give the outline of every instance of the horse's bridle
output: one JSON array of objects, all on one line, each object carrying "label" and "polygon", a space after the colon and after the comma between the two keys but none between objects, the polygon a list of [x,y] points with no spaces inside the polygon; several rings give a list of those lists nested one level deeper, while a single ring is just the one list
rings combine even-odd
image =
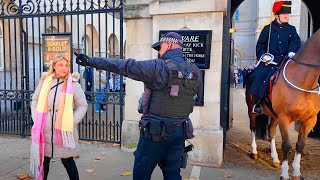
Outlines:
[{"label": "horse's bridle", "polygon": [[[320,87],[318,86],[319,87],[314,88],[311,90],[307,90],[296,86],[287,79],[285,74],[286,68],[288,64],[291,60],[294,60],[296,63],[299,62],[293,59],[289,59],[286,63],[283,70],[283,76],[288,85],[295,89],[305,92],[314,93],[318,93],[316,94],[320,95]],[[305,64],[305,62],[303,65],[309,66],[312,64]],[[319,88],[318,91],[313,91],[315,90],[312,90],[317,88]],[[311,67],[315,66],[317,67],[319,66],[320,68],[320,65],[314,65]],[[301,62],[297,64],[303,63]]]}]

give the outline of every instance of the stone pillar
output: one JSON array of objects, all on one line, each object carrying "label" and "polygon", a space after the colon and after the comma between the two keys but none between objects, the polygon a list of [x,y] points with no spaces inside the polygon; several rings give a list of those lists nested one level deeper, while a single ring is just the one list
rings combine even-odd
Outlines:
[{"label": "stone pillar", "polygon": [[[213,167],[220,167],[223,160],[223,131],[220,125],[220,96],[221,74],[222,52],[223,22],[223,17],[227,4],[227,0],[214,0],[208,2],[208,0],[155,0],[151,1],[143,0],[126,0],[126,6],[125,15],[127,22],[127,51],[126,58],[145,59],[157,58],[157,52],[150,48],[151,44],[159,40],[159,30],[178,30],[182,29],[199,30],[212,30],[211,55],[210,69],[205,70],[204,107],[194,107],[194,112],[190,115],[195,129],[195,138],[191,140],[195,147],[193,151],[189,155],[189,164]],[[127,79],[127,92],[125,104],[125,121],[123,122],[122,137],[122,146],[124,150],[130,144],[136,143],[139,135],[137,123],[141,116],[137,113],[137,108],[138,100],[143,90],[143,84]]]},{"label": "stone pillar", "polygon": [[[125,6],[126,30],[127,34],[126,41],[126,58],[133,58],[137,60],[146,60],[152,58],[152,51],[151,47],[153,38],[152,31],[152,18],[149,14],[149,2],[145,0],[127,0]],[[139,138],[139,134],[138,122],[141,116],[137,111],[138,101],[143,91],[143,83],[127,78],[126,81],[125,110],[124,120],[122,125],[121,144],[122,150],[127,151],[133,151],[137,144]]]}]

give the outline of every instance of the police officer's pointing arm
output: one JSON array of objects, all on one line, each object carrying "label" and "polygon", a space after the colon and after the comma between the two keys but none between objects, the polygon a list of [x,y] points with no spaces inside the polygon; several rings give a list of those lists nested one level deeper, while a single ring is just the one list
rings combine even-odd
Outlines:
[{"label": "police officer's pointing arm", "polygon": [[116,73],[130,78],[136,80],[141,81],[152,86],[155,86],[155,88],[159,88],[165,84],[168,80],[169,74],[166,64],[162,60],[158,59],[155,60],[137,61],[133,59],[122,60],[122,59],[117,60],[108,58],[93,57],[89,59],[89,65],[98,69],[101,69]]}]

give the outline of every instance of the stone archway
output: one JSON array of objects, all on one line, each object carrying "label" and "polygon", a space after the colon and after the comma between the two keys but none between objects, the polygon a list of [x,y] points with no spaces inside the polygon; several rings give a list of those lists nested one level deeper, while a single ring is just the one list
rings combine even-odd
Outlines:
[{"label": "stone archway", "polygon": [[46,30],[46,32],[57,33],[58,31],[58,29],[54,26],[49,26]]},{"label": "stone archway", "polygon": [[[312,24],[309,24],[313,26],[312,31],[313,33],[317,31],[320,27],[320,13],[318,10],[319,5],[320,7],[320,3],[319,1],[309,0],[301,0],[305,5],[309,11],[311,19],[312,19]],[[236,1],[231,1],[230,17],[232,17],[234,14],[236,10],[240,5],[241,3],[245,1],[246,0],[234,0]]]},{"label": "stone archway", "polygon": [[45,21],[46,27],[46,31],[44,32],[51,33],[71,32],[69,23],[68,22],[64,16],[49,16],[51,17],[46,18],[46,23]]},{"label": "stone archway", "polygon": [[111,57],[119,57],[120,54],[119,49],[119,42],[117,36],[115,34],[111,34],[109,37],[108,43],[109,43],[110,58]]},{"label": "stone archway", "polygon": [[87,24],[86,27],[85,32],[82,32],[86,34],[82,35],[85,37],[85,41],[86,53],[92,56],[98,56],[100,55],[95,53],[99,51],[97,49],[99,46],[99,37],[96,28],[91,24]]},{"label": "stone archway", "polygon": [[[232,18],[236,10],[245,0],[228,0],[227,10],[227,14],[224,18],[224,26],[223,49],[222,70],[221,89],[228,89],[231,82],[231,77],[230,75],[232,71],[230,67],[232,61],[230,52],[232,47],[231,46],[231,38],[228,30],[232,27],[232,22],[231,18]],[[301,33],[307,34],[306,38],[312,35],[316,31],[320,28],[320,12],[316,8],[320,6],[320,2],[316,1],[308,0],[301,0],[304,4],[306,8],[305,14],[309,14],[306,19],[305,28],[306,26],[307,30]],[[230,91],[222,91],[221,98],[221,125],[225,131],[230,128],[230,126],[232,123],[232,116],[229,112],[232,111],[232,105],[230,99],[232,102],[232,97],[230,97]]]}]

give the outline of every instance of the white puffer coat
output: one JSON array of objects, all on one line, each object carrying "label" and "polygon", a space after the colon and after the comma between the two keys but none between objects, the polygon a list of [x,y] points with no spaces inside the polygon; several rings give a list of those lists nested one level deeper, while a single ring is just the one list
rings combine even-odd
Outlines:
[{"label": "white puffer coat", "polygon": [[[55,118],[59,106],[59,102],[62,88],[62,84],[57,83],[58,81],[62,83],[63,79],[54,78],[51,87],[54,87],[50,91],[48,95],[48,113],[44,130],[45,152],[45,156],[50,157],[64,158],[68,158],[77,155],[78,153],[77,147],[79,138],[77,127],[78,124],[84,117],[88,107],[85,95],[79,83],[77,82],[80,76],[79,73],[72,73],[73,79],[73,97],[74,101],[73,106],[74,111],[73,115],[74,119],[74,131],[73,129],[75,144],[76,142],[76,148],[72,149],[68,148],[58,148],[55,144],[56,140],[54,135],[53,137]],[[32,98],[32,108],[31,106],[33,120],[35,119],[36,109],[39,97],[40,92],[43,82],[44,81],[40,81],[38,86],[35,91]]]}]

